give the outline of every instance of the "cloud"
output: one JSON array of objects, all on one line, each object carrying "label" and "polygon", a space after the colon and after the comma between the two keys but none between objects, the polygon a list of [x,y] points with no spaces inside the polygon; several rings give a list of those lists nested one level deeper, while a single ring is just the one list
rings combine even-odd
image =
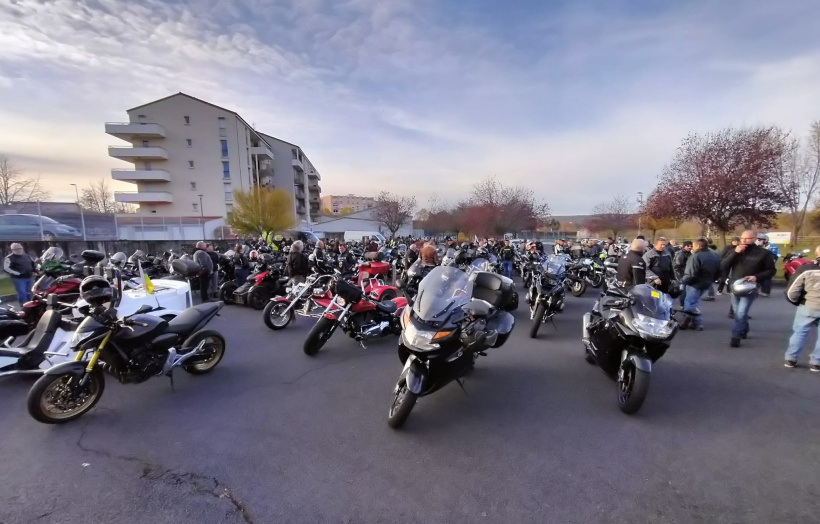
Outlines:
[{"label": "cloud", "polygon": [[70,177],[99,178],[115,163],[107,157],[102,123],[122,119],[125,109],[181,90],[235,110],[263,131],[301,145],[322,173],[324,193],[375,193],[386,187],[420,196],[465,194],[472,183],[486,174],[533,187],[559,213],[581,213],[613,193],[646,192],[686,132],[770,122],[802,133],[820,113],[816,87],[820,78],[820,36],[814,27],[820,8],[813,0],[794,1],[788,7],[751,1],[728,4],[706,0],[668,5],[595,1],[552,4],[441,3],[428,0],[250,0],[240,3],[224,0],[147,1],[104,0],[19,1],[0,5],[0,122],[0,151],[23,158],[57,186]]}]

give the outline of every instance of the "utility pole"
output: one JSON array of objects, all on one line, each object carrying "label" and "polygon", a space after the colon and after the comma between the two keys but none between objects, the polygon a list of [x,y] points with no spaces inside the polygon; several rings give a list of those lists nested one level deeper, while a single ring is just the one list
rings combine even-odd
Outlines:
[{"label": "utility pole", "polygon": [[84,220],[84,211],[82,206],[80,202],[78,187],[76,183],[71,183],[70,185],[75,187],[76,199],[77,204],[80,210],[82,228],[83,238],[84,241],[87,241],[85,221]]},{"label": "utility pole", "polygon": [[198,195],[200,202],[200,210],[201,218],[200,222],[202,231],[202,239],[204,242],[205,238],[204,218],[203,201],[203,196],[204,195],[200,194]]},{"label": "utility pole", "polygon": [[638,197],[639,209],[639,215],[638,232],[638,236],[642,235],[641,234],[642,222],[643,200],[643,194],[642,192],[638,192],[639,198]]}]

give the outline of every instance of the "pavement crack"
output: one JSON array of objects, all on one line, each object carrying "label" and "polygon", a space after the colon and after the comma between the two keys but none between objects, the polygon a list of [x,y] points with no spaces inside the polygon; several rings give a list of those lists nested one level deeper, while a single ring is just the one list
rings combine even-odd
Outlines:
[{"label": "pavement crack", "polygon": [[[177,486],[184,486],[200,495],[213,497],[222,500],[226,500],[241,517],[246,524],[253,524],[253,520],[247,507],[236,497],[231,489],[222,485],[216,477],[208,476],[193,472],[178,472],[171,468],[165,468],[148,460],[132,456],[115,454],[105,450],[91,448],[82,443],[90,421],[82,426],[76,445],[80,450],[115,460],[120,460],[138,464],[141,468],[140,479]],[[43,518],[54,512],[53,511],[36,518],[39,519]]]},{"label": "pavement crack", "polygon": [[308,370],[299,375],[295,379],[288,381],[284,381],[280,384],[292,385],[296,383],[312,373],[317,372],[323,369],[333,365],[342,364],[352,360],[356,360],[368,356],[369,353],[363,353],[363,354],[356,356],[347,357],[340,360],[329,362],[325,364]]}]

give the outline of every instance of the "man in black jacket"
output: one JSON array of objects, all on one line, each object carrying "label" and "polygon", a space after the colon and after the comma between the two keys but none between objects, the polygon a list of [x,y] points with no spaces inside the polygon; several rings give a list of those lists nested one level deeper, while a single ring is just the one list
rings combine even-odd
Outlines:
[{"label": "man in black jacket", "polygon": [[646,264],[643,258],[643,255],[646,249],[646,242],[640,239],[636,239],[631,243],[630,250],[618,260],[617,279],[620,285],[627,288],[646,283]]},{"label": "man in black jacket", "polygon": [[658,237],[652,249],[647,250],[643,257],[646,267],[646,277],[647,281],[653,282],[659,290],[665,293],[668,292],[668,287],[674,276],[672,258],[666,250],[666,237]]},{"label": "man in black jacket", "polygon": [[193,260],[199,264],[201,271],[198,277],[198,284],[202,302],[208,302],[209,298],[208,292],[210,284],[211,276],[215,269],[213,262],[206,250],[207,249],[205,241],[201,241],[196,244],[197,251],[194,253]]},{"label": "man in black jacket", "polygon": [[[774,260],[769,251],[756,245],[757,236],[755,231],[748,230],[743,232],[740,238],[740,244],[732,251],[728,252],[721,262],[721,271],[730,272],[732,280],[744,279],[748,281],[755,282],[772,277],[775,273]],[[748,317],[751,305],[757,296],[756,291],[746,296],[739,296],[732,293],[731,298],[735,319],[730,342],[731,347],[739,347],[741,338],[746,338],[749,328]]]},{"label": "man in black jacket", "polygon": [[681,281],[685,286],[685,296],[684,311],[688,314],[681,325],[681,329],[686,329],[691,321],[694,325],[694,330],[703,331],[703,319],[699,309],[699,302],[702,295],[709,288],[720,271],[721,259],[714,251],[710,250],[706,239],[697,239],[693,246],[693,253],[687,262],[684,275]]},{"label": "man in black jacket", "polygon": [[[686,265],[692,253],[693,245],[692,241],[685,241],[680,248],[675,254],[673,258],[673,270],[676,280],[681,281],[685,273]],[[681,286],[681,294],[679,298],[680,304],[682,307],[685,302],[686,290],[686,286]]]}]

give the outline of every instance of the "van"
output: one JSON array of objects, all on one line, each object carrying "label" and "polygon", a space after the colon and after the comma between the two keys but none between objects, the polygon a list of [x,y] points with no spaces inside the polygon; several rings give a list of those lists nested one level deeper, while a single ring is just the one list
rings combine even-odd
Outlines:
[{"label": "van", "polygon": [[345,231],[344,238],[344,242],[362,242],[365,238],[370,239],[375,241],[379,244],[383,245],[386,243],[386,239],[381,233],[373,231]]}]

